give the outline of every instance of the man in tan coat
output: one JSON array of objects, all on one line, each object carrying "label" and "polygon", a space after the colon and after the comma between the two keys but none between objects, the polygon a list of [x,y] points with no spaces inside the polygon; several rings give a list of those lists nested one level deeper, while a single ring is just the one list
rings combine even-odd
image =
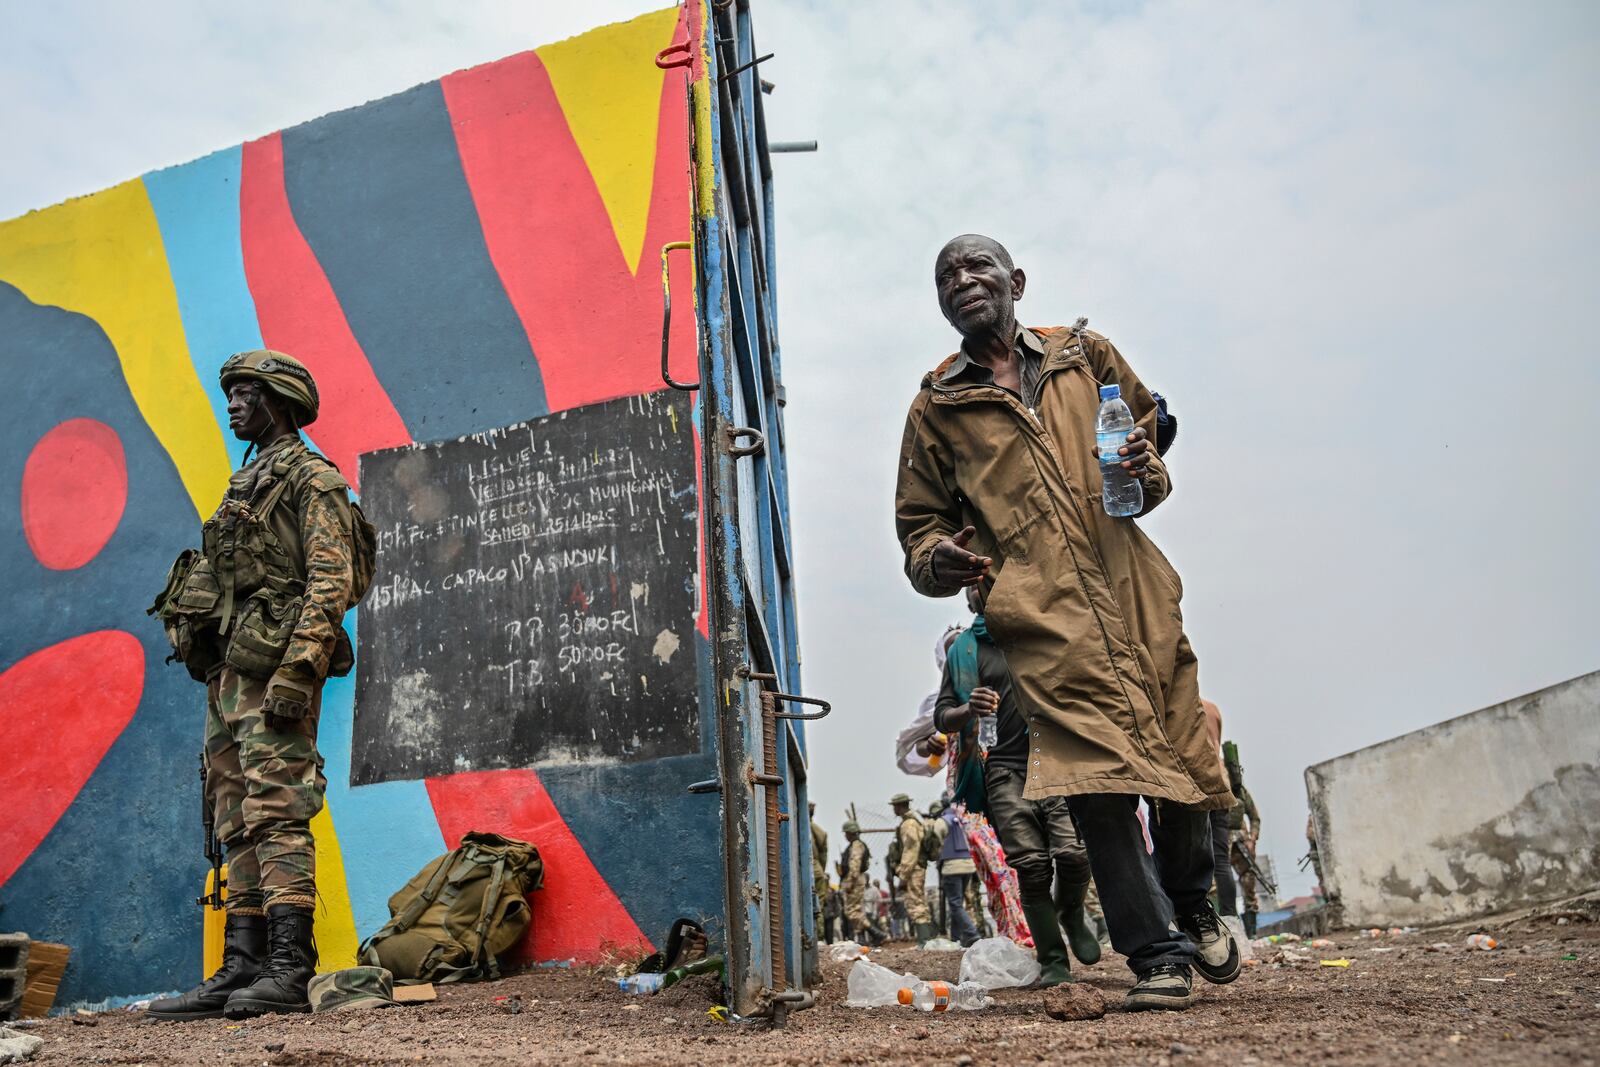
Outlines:
[{"label": "man in tan coat", "polygon": [[[949,242],[936,259],[935,282],[941,311],[962,336],[962,348],[925,376],[910,407],[899,462],[895,520],[909,580],[925,596],[950,596],[977,582],[986,586],[986,622],[1011,667],[1030,727],[1024,797],[1067,796],[1089,857],[1113,943],[1139,977],[1127,999],[1128,1008],[1182,1008],[1193,1002],[1191,966],[1212,982],[1231,982],[1241,970],[1238,953],[1206,897],[1213,879],[1207,810],[1232,805],[1232,796],[1209,743],[1200,706],[1197,660],[1183,631],[1178,574],[1132,518],[1110,518],[1100,504],[1100,461],[1093,445],[1100,384],[1118,384],[1138,424],[1118,453],[1122,467],[1142,481],[1146,513],[1167,498],[1171,477],[1148,440],[1156,424],[1156,403],[1113,345],[1080,322],[1069,328],[1023,329],[1014,317],[1027,280],[998,241],[966,234]],[[1135,812],[1140,796],[1149,801],[1155,857],[1146,855]]]}]

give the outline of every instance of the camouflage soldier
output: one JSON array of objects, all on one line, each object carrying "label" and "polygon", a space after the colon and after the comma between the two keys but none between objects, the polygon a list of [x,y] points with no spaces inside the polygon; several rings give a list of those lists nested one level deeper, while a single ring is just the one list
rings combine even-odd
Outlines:
[{"label": "camouflage soldier", "polygon": [[152,612],[163,619],[179,659],[206,685],[205,790],[230,867],[223,964],[209,980],[182,996],[155,1001],[148,1012],[156,1018],[181,1019],[310,1011],[306,987],[318,961],[312,939],[315,857],[310,821],[322,809],[325,783],[316,743],[322,685],[328,673],[348,673],[354,658],[340,620],[354,597],[352,518],[346,483],[335,466],[308,448],[297,431],[317,418],[319,401],[315,383],[303,364],[280,352],[250,351],[228,358],[221,371],[231,430],[250,445],[215,514],[202,527],[203,552],[185,552]]},{"label": "camouflage soldier", "polygon": [[927,866],[923,845],[927,830],[922,820],[911,808],[911,797],[900,792],[889,800],[895,815],[900,819],[890,857],[894,875],[900,881],[900,897],[913,928],[913,936],[921,945],[939,936],[924,895]]},{"label": "camouflage soldier", "polygon": [[860,840],[860,826],[852,819],[843,824],[847,845],[841,856],[838,867],[841,880],[840,892],[843,897],[843,934],[847,940],[864,938],[869,930],[865,915],[865,892],[868,881],[867,874],[870,862],[870,851],[864,841]]},{"label": "camouflage soldier", "polygon": [[1247,934],[1254,938],[1259,906],[1255,873],[1252,868],[1260,832],[1260,816],[1249,791],[1244,785],[1242,768],[1237,747],[1232,741],[1224,744],[1224,760],[1235,802],[1228,814],[1230,861],[1237,876],[1243,903],[1242,921]]},{"label": "camouflage soldier", "polygon": [[823,937],[823,901],[828,888],[827,855],[827,835],[815,819],[816,802],[810,802],[808,808],[811,818],[810,824],[812,851],[813,897],[815,928],[819,939]]}]

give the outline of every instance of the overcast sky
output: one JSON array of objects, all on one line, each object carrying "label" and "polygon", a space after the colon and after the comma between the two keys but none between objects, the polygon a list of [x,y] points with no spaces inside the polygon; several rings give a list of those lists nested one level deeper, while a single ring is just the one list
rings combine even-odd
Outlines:
[{"label": "overcast sky", "polygon": [[[930,646],[959,605],[917,597],[905,582],[891,521],[895,458],[905,410],[921,374],[956,345],[933,300],[932,258],[947,236],[975,229],[1003,240],[1030,277],[1020,317],[1041,326],[1087,316],[1181,415],[1172,499],[1144,524],[1185,578],[1187,630],[1200,656],[1202,685],[1238,741],[1287,890],[1303,891],[1304,767],[1353,749],[1600,668],[1600,525],[1586,416],[1596,407],[1600,370],[1591,324],[1600,290],[1600,9],[1592,4],[789,3],[755,0],[775,139],[820,139],[821,153],[777,158],[779,293],[806,686],[837,709],[815,736],[812,787],[833,836],[849,800],[878,811],[898,788],[931,799],[939,785],[898,775],[891,739],[936,682]],[[0,219],[655,6],[648,1],[571,3],[85,3],[0,4]]]}]

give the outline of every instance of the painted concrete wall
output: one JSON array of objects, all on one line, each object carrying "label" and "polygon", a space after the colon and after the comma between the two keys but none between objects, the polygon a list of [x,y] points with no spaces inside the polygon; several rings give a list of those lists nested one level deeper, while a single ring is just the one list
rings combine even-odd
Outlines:
[{"label": "painted concrete wall", "polygon": [[1351,753],[1307,769],[1306,780],[1328,891],[1339,899],[1345,923],[1387,925],[1472,916],[1587,891],[1600,886],[1600,672],[1596,672]]},{"label": "painted concrete wall", "polygon": [[[319,379],[324,410],[306,435],[355,482],[364,451],[459,435],[659,387],[660,246],[692,236],[686,74],[657,68],[655,54],[686,33],[675,8],[483,66],[0,224],[0,369],[7,387],[0,429],[0,578],[7,592],[0,636],[0,787],[9,814],[0,824],[0,926],[74,947],[62,1003],[185,987],[199,978],[201,875],[196,764],[203,722],[204,691],[172,664],[159,627],[144,615],[176,553],[197,539],[243,449],[228,433],[217,371],[230,353],[264,345],[298,355]],[[495,830],[538,843],[548,866],[527,954],[540,959],[583,958],[650,942],[680,913],[712,918],[722,911],[716,799],[685,794],[686,783],[716,776],[710,712],[698,754],[633,764],[493,771],[351,788],[349,774],[353,679],[329,681],[320,737],[329,785],[326,809],[314,823],[319,855],[317,934],[325,969],[349,965],[357,942],[384,922],[388,895],[469,829]],[[678,378],[695,378],[696,321],[686,297],[673,318],[672,363]],[[674,291],[694,291],[688,257],[674,257]],[[715,705],[702,668],[703,707]]]}]

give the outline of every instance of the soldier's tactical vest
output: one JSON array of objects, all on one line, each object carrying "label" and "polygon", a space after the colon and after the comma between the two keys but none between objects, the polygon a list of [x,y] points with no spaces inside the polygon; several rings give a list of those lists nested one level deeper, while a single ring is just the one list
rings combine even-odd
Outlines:
[{"label": "soldier's tactical vest", "polygon": [[[275,673],[290,645],[303,606],[306,583],[303,560],[283,546],[272,527],[271,516],[292,488],[310,482],[322,490],[346,489],[347,484],[335,468],[298,441],[273,458],[266,490],[250,501],[227,498],[203,525],[201,551],[185,550],[170,569],[166,587],[148,612],[164,622],[175,659],[183,662],[195,678],[205,681],[223,663],[244,675],[265,679]],[[352,606],[371,585],[376,532],[352,501]],[[329,674],[342,677],[353,665],[353,651],[342,627],[330,659]]]}]

